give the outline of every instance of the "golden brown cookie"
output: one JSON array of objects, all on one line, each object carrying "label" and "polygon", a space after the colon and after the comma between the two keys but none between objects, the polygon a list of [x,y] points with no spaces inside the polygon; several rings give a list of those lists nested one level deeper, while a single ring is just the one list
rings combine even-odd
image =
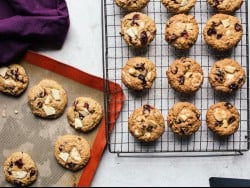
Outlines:
[{"label": "golden brown cookie", "polygon": [[130,58],[129,60],[126,64],[122,70],[122,80],[125,85],[129,88],[139,91],[145,89],[149,89],[151,88],[156,77],[156,68],[153,62],[152,63],[149,59],[141,57]]},{"label": "golden brown cookie", "polygon": [[182,102],[175,104],[171,110],[169,111],[168,118],[168,125],[174,133],[180,136],[189,136],[193,134],[198,131],[201,126],[202,123],[200,119],[201,115],[201,113],[193,104],[186,102]]},{"label": "golden brown cookie", "polygon": [[80,136],[70,135],[67,135],[59,137],[55,144],[54,153],[56,159],[60,165],[61,165],[65,168],[70,170],[75,171],[79,170],[86,166],[90,158],[90,146],[88,142],[82,137]]},{"label": "golden brown cookie", "polygon": [[185,13],[189,12],[189,10],[195,6],[196,2],[196,0],[161,0],[163,4],[170,12],[175,13],[173,14]]},{"label": "golden brown cookie", "polygon": [[208,3],[219,12],[224,13],[232,13],[239,9],[240,9],[241,6],[243,2],[243,0],[208,0]]},{"label": "golden brown cookie", "polygon": [[14,185],[15,186],[20,186],[25,187],[35,182],[38,176],[38,170],[34,162],[28,154],[21,152],[18,152],[11,154],[7,159],[4,164],[4,173],[7,181]]},{"label": "golden brown cookie", "polygon": [[85,97],[80,97],[76,99],[75,100],[72,107],[69,107],[67,114],[68,121],[72,127],[83,132],[87,132],[93,129],[99,124],[103,117],[103,111],[101,105],[96,101],[91,98]]},{"label": "golden brown cookie", "polygon": [[215,49],[219,51],[225,51],[230,49],[237,45],[238,43],[241,39],[243,34],[243,29],[241,24],[237,17],[225,14],[216,14],[209,19],[203,31],[204,38],[208,45],[212,46]]},{"label": "golden brown cookie", "polygon": [[145,7],[146,7],[150,0],[115,0],[116,5],[128,12],[139,11]]},{"label": "golden brown cookie", "polygon": [[145,14],[138,12],[135,12],[128,14],[122,19],[121,24],[121,35],[124,39],[126,43],[130,46],[137,48],[145,47],[146,46],[150,44],[154,39],[157,31],[155,22],[149,17]]},{"label": "golden brown cookie", "polygon": [[7,67],[0,67],[0,92],[2,92],[6,94],[14,96],[18,96],[23,93],[28,86],[29,80],[29,79],[24,68],[20,65],[16,64],[14,64]]},{"label": "golden brown cookie", "polygon": [[166,73],[167,75],[170,86],[175,90],[182,93],[189,94],[198,91],[201,87],[203,83],[204,78],[203,73],[203,71],[200,65],[194,60],[190,58],[182,58],[177,60],[172,64],[170,66]]},{"label": "golden brown cookie", "polygon": [[220,136],[229,136],[237,132],[239,126],[240,120],[240,115],[238,111],[235,106],[234,107],[231,103],[225,102],[221,102],[219,103],[218,103],[209,108],[206,117],[207,124],[209,129]]},{"label": "golden brown cookie", "polygon": [[159,110],[149,105],[144,105],[144,106],[134,111],[129,118],[128,124],[130,133],[139,140],[145,142],[150,142],[155,141],[160,137],[162,136],[165,130],[165,125],[164,118]]},{"label": "golden brown cookie", "polygon": [[172,17],[167,21],[166,25],[165,36],[165,40],[174,47],[181,50],[186,50],[193,46],[195,44],[198,37],[199,32],[199,28],[198,24],[195,19],[192,15],[179,14]]},{"label": "golden brown cookie", "polygon": [[246,74],[244,70],[239,63],[231,59],[222,59],[224,60],[217,61],[213,66],[209,75],[209,81],[211,85],[215,90],[220,91],[227,93],[230,93],[242,88],[246,81]]},{"label": "golden brown cookie", "polygon": [[67,95],[65,91],[62,86],[55,81],[53,80],[42,80],[38,85],[34,86],[29,90],[28,95],[28,99],[29,105],[32,111],[32,113],[40,117],[45,118],[49,118],[53,119],[58,117],[62,115],[67,104]]}]

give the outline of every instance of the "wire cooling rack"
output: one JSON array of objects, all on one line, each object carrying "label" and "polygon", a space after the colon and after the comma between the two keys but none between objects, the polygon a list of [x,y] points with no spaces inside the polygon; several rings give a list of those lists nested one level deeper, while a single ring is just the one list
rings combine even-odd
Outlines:
[{"label": "wire cooling rack", "polygon": [[[215,13],[205,0],[197,0],[195,7],[191,10],[189,14],[194,15],[199,24],[200,32],[197,42],[188,52],[181,52],[171,47],[164,39],[165,24],[170,15],[162,4],[160,0],[151,0],[147,8],[142,11],[155,20],[157,27],[157,34],[155,39],[146,50],[135,50],[131,48],[125,43],[120,35],[120,23],[125,13],[115,5],[114,0],[103,0],[103,40],[104,60],[103,62],[104,78],[120,84],[126,97],[123,109],[112,131],[111,126],[115,122],[107,121],[107,135],[110,152],[115,153],[128,155],[141,154],[164,154],[177,153],[182,156],[187,153],[194,153],[194,156],[200,156],[196,153],[214,155],[241,154],[249,149],[249,79],[248,20],[247,13],[248,11],[247,0],[244,0],[242,7],[234,14],[240,19],[243,26],[244,32],[243,38],[236,48],[229,52],[223,53],[216,52],[206,45],[202,33],[204,27],[208,19]],[[187,101],[193,103],[202,113],[202,126],[198,132],[192,136],[187,138],[181,138],[173,134],[166,124],[166,131],[160,139],[152,143],[141,143],[130,134],[128,128],[128,118],[133,111],[145,104],[150,104],[161,110],[166,120],[169,109],[178,101]],[[196,94],[189,96],[182,95],[172,90],[169,85],[165,73],[169,66],[174,60],[184,56],[196,59],[202,66],[205,78],[202,88]],[[248,75],[247,82],[241,90],[234,94],[230,95],[223,95],[216,92],[211,88],[208,79],[209,72],[214,62],[225,57],[232,58],[239,62],[245,69]],[[157,68],[157,78],[154,83],[152,89],[142,92],[135,92],[126,88],[122,83],[121,78],[122,69],[128,59],[135,56],[143,56],[148,58],[154,62]],[[236,105],[241,115],[240,127],[237,133],[230,137],[222,139],[209,131],[206,124],[206,113],[209,107],[216,103],[223,101],[227,101]],[[106,110],[107,118],[109,114],[118,113],[113,109],[109,109],[109,88],[106,83],[105,94]],[[116,101],[118,105],[122,101]],[[118,89],[117,92],[123,92]]]}]

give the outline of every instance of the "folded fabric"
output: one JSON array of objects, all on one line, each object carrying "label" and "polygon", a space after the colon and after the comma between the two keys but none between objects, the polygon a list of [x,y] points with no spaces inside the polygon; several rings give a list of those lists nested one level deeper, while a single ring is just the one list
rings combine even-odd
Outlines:
[{"label": "folded fabric", "polygon": [[69,16],[67,6],[65,0],[0,0],[0,64],[6,64],[11,63],[16,60],[23,56],[28,49],[47,48],[61,48],[67,34],[69,26]]}]

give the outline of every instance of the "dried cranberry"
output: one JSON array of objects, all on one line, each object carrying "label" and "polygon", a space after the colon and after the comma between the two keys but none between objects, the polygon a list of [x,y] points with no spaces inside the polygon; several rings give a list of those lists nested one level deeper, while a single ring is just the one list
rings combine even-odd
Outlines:
[{"label": "dried cranberry", "polygon": [[237,119],[233,116],[229,118],[228,123],[229,124],[231,124],[235,122],[236,120]]},{"label": "dried cranberry", "polygon": [[234,83],[230,85],[229,88],[234,91],[236,91],[238,89],[238,85]]},{"label": "dried cranberry", "polygon": [[135,68],[136,70],[140,70],[144,71],[145,69],[145,64],[143,63],[139,64],[136,64]]},{"label": "dried cranberry", "polygon": [[236,23],[235,25],[235,29],[237,32],[242,31],[242,26],[240,24]]},{"label": "dried cranberry", "polygon": [[152,132],[154,127],[151,125],[147,127],[147,132]]},{"label": "dried cranberry", "polygon": [[242,77],[240,80],[239,78],[238,84],[242,84],[244,80]]},{"label": "dried cranberry", "polygon": [[184,85],[185,81],[185,77],[184,76],[180,76],[179,79],[179,81],[180,85]]},{"label": "dried cranberry", "polygon": [[71,169],[72,169],[77,165],[73,163],[69,163],[65,166]]},{"label": "dried cranberry", "polygon": [[47,93],[46,92],[45,90],[43,91],[39,94],[40,99],[41,98],[45,97]]},{"label": "dried cranberry", "polygon": [[138,79],[140,79],[141,80],[143,85],[145,86],[147,84],[146,81],[145,76],[141,74],[139,74]]},{"label": "dried cranberry", "polygon": [[20,159],[18,160],[14,163],[20,170],[22,168],[24,164],[23,163],[22,159]]},{"label": "dried cranberry", "polygon": [[83,116],[80,112],[79,115],[79,119],[82,120],[86,117],[84,116]]},{"label": "dried cranberry", "polygon": [[215,124],[215,126],[222,126],[223,124],[223,122],[221,121],[216,121]]},{"label": "dried cranberry", "polygon": [[185,38],[186,40],[188,37],[189,36],[187,31],[185,29],[181,34],[181,36]]},{"label": "dried cranberry", "polygon": [[146,45],[148,41],[148,39],[147,34],[144,30],[141,34],[140,38],[142,45]]},{"label": "dried cranberry", "polygon": [[223,38],[222,37],[222,34],[218,34],[216,38],[219,39]]},{"label": "dried cranberry", "polygon": [[22,182],[15,180],[14,179],[13,184],[16,186],[22,186],[23,185]]},{"label": "dried cranberry", "polygon": [[38,108],[42,108],[43,106],[42,102],[38,102],[37,105]]},{"label": "dried cranberry", "polygon": [[173,36],[171,36],[169,41],[171,42],[175,41],[178,37],[174,34],[171,35]]},{"label": "dried cranberry", "polygon": [[146,110],[147,111],[150,112],[152,110],[150,109],[154,109],[149,105],[145,105],[143,106],[143,110],[144,114]]},{"label": "dried cranberry", "polygon": [[140,15],[139,14],[135,14],[133,17],[133,20],[139,20]]},{"label": "dried cranberry", "polygon": [[77,111],[77,105],[79,102],[78,101],[74,101],[73,105],[74,111]]},{"label": "dried cranberry", "polygon": [[34,177],[32,176],[36,175],[36,170],[32,169],[30,172],[30,177]]},{"label": "dried cranberry", "polygon": [[9,165],[11,169],[13,166],[13,162],[9,162],[11,163]]},{"label": "dried cranberry", "polygon": [[177,74],[178,72],[178,67],[173,68],[175,69],[171,69],[171,71],[173,74]]},{"label": "dried cranberry", "polygon": [[222,82],[224,81],[224,72],[219,69],[217,69],[215,74],[218,75],[216,76],[220,78],[215,78],[217,81]]},{"label": "dried cranberry", "polygon": [[139,24],[135,21],[138,20],[139,20],[139,14],[135,14],[132,19],[131,26],[135,26],[133,25],[139,26]]},{"label": "dried cranberry", "polygon": [[197,112],[195,113],[197,118],[198,120],[201,116],[201,114]]},{"label": "dried cranberry", "polygon": [[231,103],[227,102],[227,104],[226,102],[224,106],[228,108],[226,109],[232,109],[233,107],[233,105]]},{"label": "dried cranberry", "polygon": [[84,103],[84,109],[85,107],[88,111],[89,107],[89,104],[88,103]]},{"label": "dried cranberry", "polygon": [[7,172],[9,173],[7,174],[12,175],[12,172],[10,171]]},{"label": "dried cranberry", "polygon": [[207,32],[208,37],[209,36],[216,35],[217,33],[216,29],[214,28],[209,28]]}]

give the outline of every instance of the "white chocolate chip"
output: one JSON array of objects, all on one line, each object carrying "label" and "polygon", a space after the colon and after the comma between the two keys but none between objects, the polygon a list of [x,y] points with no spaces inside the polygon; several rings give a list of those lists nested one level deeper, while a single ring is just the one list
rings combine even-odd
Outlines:
[{"label": "white chocolate chip", "polygon": [[75,120],[74,124],[76,129],[78,128],[82,128],[83,126],[83,125],[80,119],[79,118],[75,118]]},{"label": "white chocolate chip", "polygon": [[153,73],[152,72],[148,72],[146,76],[146,81],[151,81],[153,76]]},{"label": "white chocolate chip", "polygon": [[229,81],[233,80],[235,76],[233,75],[235,74],[226,74],[226,80]]},{"label": "white chocolate chip", "polygon": [[7,87],[11,87],[16,86],[16,82],[13,80],[5,80],[4,82]]},{"label": "white chocolate chip", "polygon": [[18,179],[22,179],[26,177],[28,173],[25,171],[12,171],[12,174],[14,178]]},{"label": "white chocolate chip", "polygon": [[64,162],[68,162],[67,161],[69,157],[69,153],[61,152],[59,155],[59,156]]},{"label": "white chocolate chip", "polygon": [[150,134],[152,133],[146,132],[144,136],[148,138],[152,135]]},{"label": "white chocolate chip", "polygon": [[45,112],[47,116],[55,115],[56,114],[56,110],[52,107],[49,107],[44,105],[43,108],[43,109]]},{"label": "white chocolate chip", "polygon": [[141,134],[140,130],[138,129],[136,129],[134,133],[136,137],[137,136],[140,136]]},{"label": "white chocolate chip", "polygon": [[136,120],[138,121],[136,122],[141,122],[145,121],[145,117],[143,116],[138,116]]},{"label": "white chocolate chip", "polygon": [[226,36],[230,36],[231,35],[231,31],[229,30],[226,31]]},{"label": "white chocolate chip", "polygon": [[187,5],[188,4],[188,0],[182,0],[181,3],[181,5],[182,7]]},{"label": "white chocolate chip", "polygon": [[182,114],[181,113],[178,117],[178,118],[181,122],[185,122],[188,118],[186,115]]},{"label": "white chocolate chip", "polygon": [[84,107],[82,111],[79,111],[80,114],[85,117],[91,113],[85,108]]},{"label": "white chocolate chip", "polygon": [[70,157],[74,160],[78,162],[81,162],[82,160],[82,159],[78,150],[74,147],[71,151],[70,153]]},{"label": "white chocolate chip", "polygon": [[140,29],[141,27],[143,29],[145,26],[145,22],[141,22],[143,21],[139,22]]},{"label": "white chocolate chip", "polygon": [[129,36],[133,38],[137,36],[138,36],[138,32],[137,28],[133,27],[129,28],[126,32]]},{"label": "white chocolate chip", "polygon": [[3,67],[1,68],[0,69],[0,75],[1,77],[5,77],[6,73],[7,73],[8,69],[7,67]]},{"label": "white chocolate chip", "polygon": [[225,66],[225,68],[224,68],[227,73],[233,74],[236,70],[236,68],[232,66],[228,65],[229,66]]},{"label": "white chocolate chip", "polygon": [[203,78],[202,74],[198,73],[195,73],[193,74],[192,85],[197,88],[198,86],[199,88],[203,80]]},{"label": "white chocolate chip", "polygon": [[47,96],[45,102],[46,105],[50,104],[51,100],[51,97],[49,96]]},{"label": "white chocolate chip", "polygon": [[134,68],[130,68],[128,72],[129,72],[130,75],[135,75],[136,74],[136,70]]},{"label": "white chocolate chip", "polygon": [[193,24],[189,23],[187,24],[186,25],[186,29],[189,30],[193,30]]},{"label": "white chocolate chip", "polygon": [[222,23],[225,28],[229,27],[230,25],[230,20],[228,19],[224,19],[226,20],[222,20]]},{"label": "white chocolate chip", "polygon": [[228,126],[228,121],[227,120],[223,120],[222,128],[223,126],[223,128],[227,128]]},{"label": "white chocolate chip", "polygon": [[227,112],[224,110],[217,108],[216,108],[213,115],[214,115],[215,119],[220,122],[221,122],[226,119],[227,119]]},{"label": "white chocolate chip", "polygon": [[60,91],[56,89],[52,89],[51,92],[52,90],[52,95],[53,97],[56,101],[60,101],[61,99],[60,95]]}]

